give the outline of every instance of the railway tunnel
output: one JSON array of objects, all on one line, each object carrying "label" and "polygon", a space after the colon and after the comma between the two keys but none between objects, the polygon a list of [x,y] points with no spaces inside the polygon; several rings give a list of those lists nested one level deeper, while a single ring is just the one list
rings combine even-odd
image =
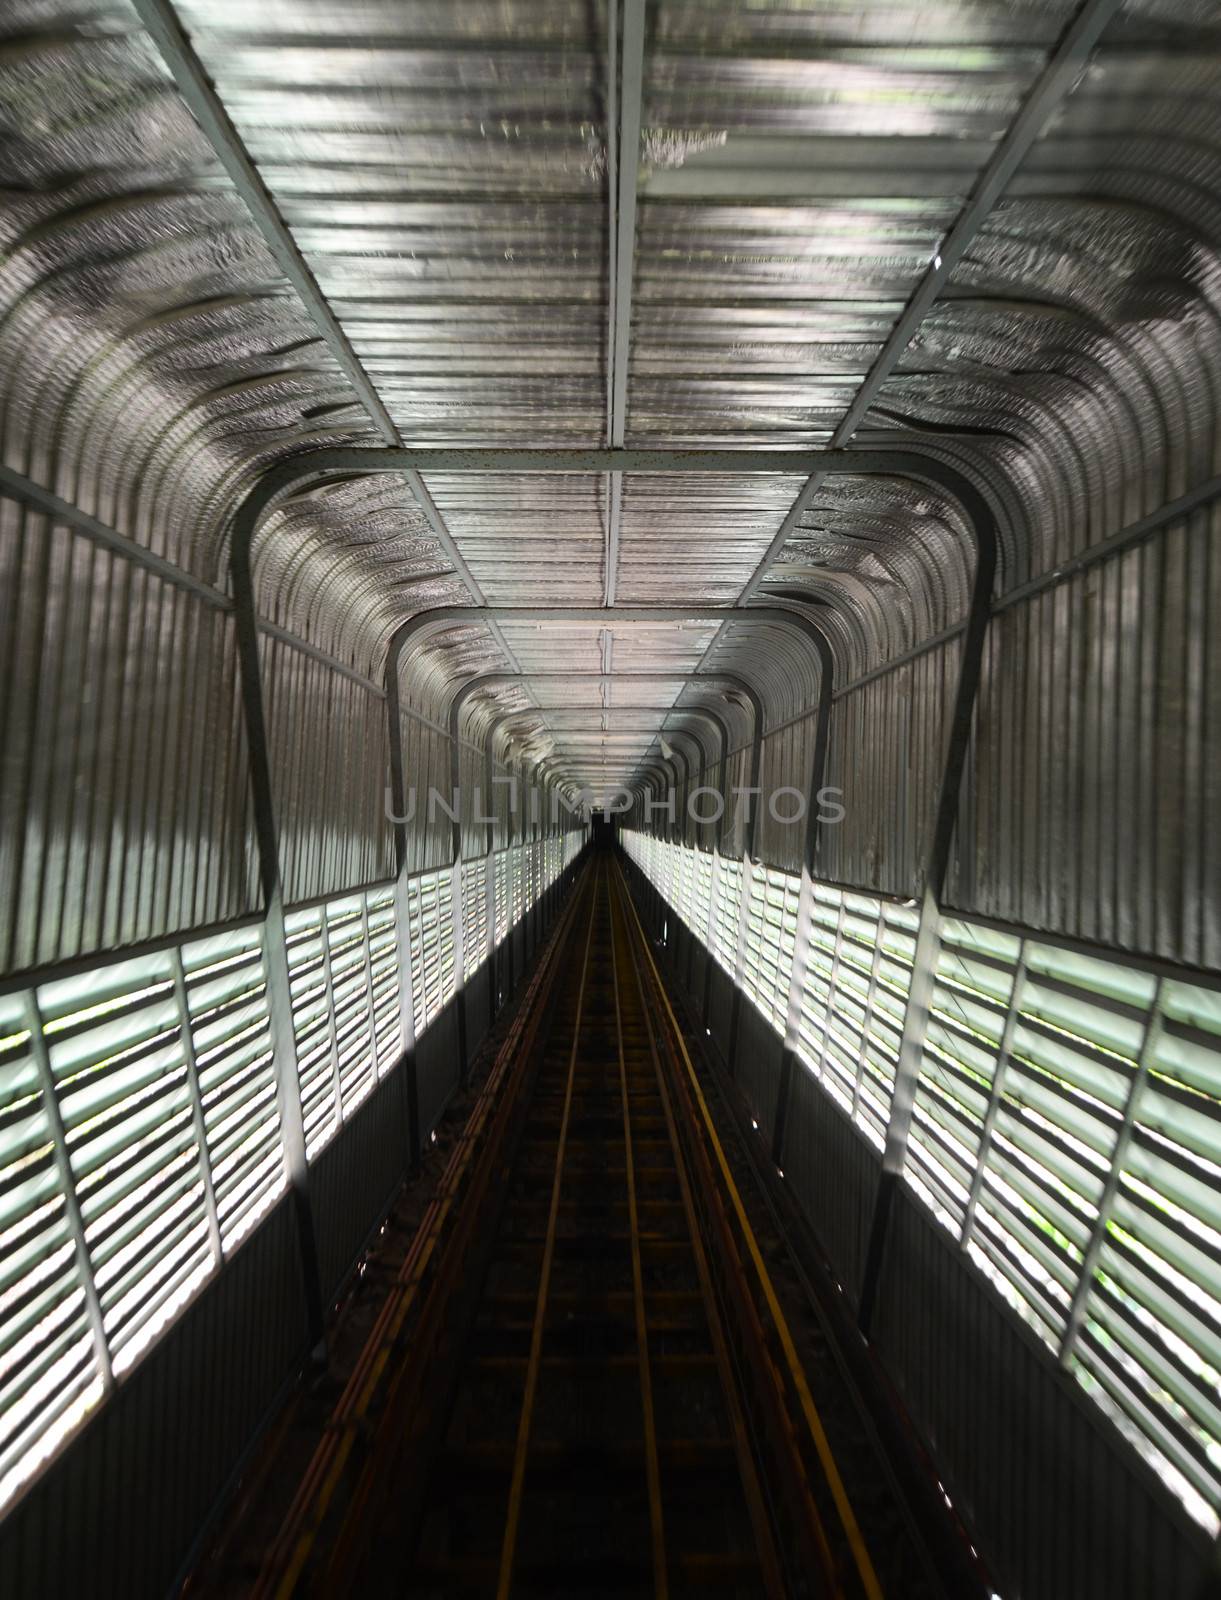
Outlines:
[{"label": "railway tunnel", "polygon": [[1221,17],[1203,0],[358,0],[5,0],[0,33],[0,1593],[18,1600],[336,1596],[1211,1600],[1221,1589]]}]

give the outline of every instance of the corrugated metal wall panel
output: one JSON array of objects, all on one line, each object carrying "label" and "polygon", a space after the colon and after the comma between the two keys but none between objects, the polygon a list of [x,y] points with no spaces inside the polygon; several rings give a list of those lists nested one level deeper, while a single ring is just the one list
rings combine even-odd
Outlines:
[{"label": "corrugated metal wall panel", "polygon": [[385,813],[384,793],[388,768],[388,730],[383,701],[369,689],[283,642],[265,638],[261,650],[270,760],[280,838],[280,856],[285,898],[290,903],[309,900],[390,877],[394,870],[392,830]]},{"label": "corrugated metal wall panel", "polygon": [[917,896],[922,886],[922,868],[941,776],[947,714],[956,684],[960,651],[955,639],[848,692],[833,704],[826,784],[842,791],[843,820],[821,827],[816,875],[820,878],[885,894]]},{"label": "corrugated metal wall panel", "polygon": [[6,818],[0,845],[0,971],[16,971],[241,917],[257,905],[249,842],[250,812],[232,620],[217,606],[0,498],[0,765],[0,808]]},{"label": "corrugated metal wall panel", "polygon": [[732,753],[727,761],[725,807],[720,833],[719,848],[723,855],[740,857],[744,848],[746,807],[744,802],[734,794],[735,788],[746,788],[750,782],[750,753],[747,748]]},{"label": "corrugated metal wall panel", "polygon": [[1221,762],[1221,650],[1217,643],[1221,605],[1221,507],[1214,505],[1158,537],[1001,612],[990,625],[948,898],[958,908],[1029,927],[1197,966],[1221,968]]},{"label": "corrugated metal wall panel", "polygon": [[452,824],[444,809],[428,800],[432,790],[447,798],[451,789],[450,750],[448,736],[415,719],[403,716],[401,722],[403,743],[404,781],[408,796],[406,815],[413,820],[407,830],[408,857],[405,869],[412,874],[449,864],[453,859]]},{"label": "corrugated metal wall panel", "polygon": [[933,1449],[951,1498],[960,1505],[978,1536],[1005,1600],[1145,1600],[1154,1595],[1190,1597],[1195,1592],[1210,1541],[1151,1481],[1071,1382],[1054,1365],[913,1197],[899,1192],[872,1337]]},{"label": "corrugated metal wall panel", "polygon": [[89,1596],[91,1600],[158,1600],[165,1595],[238,1461],[305,1352],[306,1327],[296,1235],[289,1201],[282,1200],[185,1312],[170,1333],[122,1383],[69,1449],[55,1461],[0,1526],[0,1592],[15,1597]]},{"label": "corrugated metal wall panel", "polygon": [[[759,860],[787,871],[800,871],[805,837],[804,813],[796,822],[787,820],[797,811],[799,796],[809,805],[815,802],[809,793],[817,725],[817,716],[809,715],[765,736],[763,740],[760,783],[763,792],[758,801],[758,820],[756,832],[756,854]],[[796,795],[778,793],[787,788],[796,789]]]}]

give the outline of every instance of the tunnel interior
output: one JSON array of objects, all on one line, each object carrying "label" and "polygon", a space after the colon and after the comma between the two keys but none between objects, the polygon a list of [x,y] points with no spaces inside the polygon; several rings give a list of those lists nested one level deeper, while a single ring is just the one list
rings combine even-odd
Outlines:
[{"label": "tunnel interior", "polygon": [[[636,1099],[691,1278],[701,1333],[657,1358],[684,1398],[715,1368],[711,1408],[737,1452],[678,1472],[692,1439],[672,1431],[601,1496],[624,1556],[619,1592],[970,1594],[1036,1600],[1215,1594],[1221,1483],[1221,17],[1203,0],[708,0],[274,0],[8,0],[0,30],[0,1588],[13,1596],[206,1594],[228,1532],[261,1553],[241,1593],[342,1593],[287,1537],[318,1480],[345,1485],[373,1430],[341,1410],[422,1251],[458,1263],[447,1228],[517,1260],[527,1246],[478,1195],[514,1193],[551,1096],[624,1123],[606,1160],[627,1171]],[[439,1591],[508,1594],[516,1568],[421,1539]],[[412,1559],[353,1512],[324,1556],[399,1583]],[[416,1480],[437,1456],[478,1487],[496,1442],[439,1444],[410,1410]],[[414,1317],[442,1316],[431,1277],[389,1345],[406,1394],[430,1369]],[[484,1275],[441,1275],[473,1351]],[[533,1592],[578,1588],[530,1540]],[[553,1372],[544,1288],[527,1373]],[[500,1358],[486,1350],[435,1382],[448,1396]],[[686,1537],[666,1497],[705,1494],[703,1522]],[[858,1419],[819,1454],[838,1405],[831,1370]],[[622,1369],[609,1363],[593,1390],[608,1420]],[[632,1220],[628,1266],[658,1244]],[[628,1333],[651,1350],[648,1304]],[[570,1255],[600,1260],[597,1228]]]}]

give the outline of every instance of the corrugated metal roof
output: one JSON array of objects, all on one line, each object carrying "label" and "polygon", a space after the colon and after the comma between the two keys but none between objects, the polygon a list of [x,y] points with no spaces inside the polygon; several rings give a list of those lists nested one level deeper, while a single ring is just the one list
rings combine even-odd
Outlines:
[{"label": "corrugated metal roof", "polygon": [[[616,177],[621,117],[635,101],[632,59],[610,74],[607,5],[496,0],[187,2],[175,12],[233,130],[225,160],[248,156],[349,346],[345,356],[322,336],[142,24],[165,0],[26,1],[6,8],[0,110],[7,128],[0,270],[1,433],[8,465],[211,584],[225,586],[228,519],[261,470],[318,443],[385,443],[387,422],[411,445],[592,445],[606,441],[615,319],[629,319],[624,442],[712,447],[813,445],[897,431],[963,465],[995,498],[1003,532],[1002,589],[1052,570],[1203,480],[1218,467],[1218,18],[1195,0],[1124,5],[947,272],[939,256],[1038,91],[1079,9],[1073,3],[648,5],[639,88],[640,142],[630,269],[617,297],[608,186]],[[943,493],[905,480],[832,478],[786,523],[800,485],[790,478],[436,476],[430,509],[397,477],[356,478],[300,492],[274,512],[257,546],[259,605],[270,620],[375,678],[395,624],[435,604],[733,603],[776,596],[812,602],[835,649],[839,687],[963,620],[972,561],[959,514]],[[431,640],[431,673],[403,685],[412,707],[439,716],[456,674],[537,661],[597,671],[604,645],[590,628],[530,639]],[[720,631],[707,660],[767,687],[770,722],[794,715],[809,683],[746,621]],[[695,668],[713,631],[663,632],[609,627],[619,667]],[[938,291],[909,344],[894,333],[932,272]],[[386,416],[373,416],[348,357],[355,356]]]}]

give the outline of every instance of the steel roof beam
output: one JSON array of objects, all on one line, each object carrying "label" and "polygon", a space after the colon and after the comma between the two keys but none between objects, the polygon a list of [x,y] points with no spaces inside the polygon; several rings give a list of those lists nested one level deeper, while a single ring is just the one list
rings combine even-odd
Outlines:
[{"label": "steel roof beam", "polygon": [[[608,264],[607,443],[620,448],[625,439],[636,228],[637,193],[644,63],[645,0],[624,0],[621,93],[619,83],[618,0],[608,4],[608,136],[607,155],[609,260]],[[608,607],[616,602],[622,511],[623,471],[611,470],[606,476],[607,506],[604,599]]]},{"label": "steel roof beam", "polygon": [[[358,471],[437,471],[596,472],[617,468],[626,471],[784,474],[838,473],[911,477],[940,484],[956,497],[966,515],[975,544],[976,562],[958,686],[951,716],[926,877],[939,897],[952,839],[958,788],[970,729],[997,556],[997,527],[989,502],[967,476],[954,467],[913,450],[884,448],[782,451],[510,450],[432,450],[331,448],[302,454],[273,468],[260,479],[234,516],[231,552],[234,583],[253,613],[251,547],[261,520],[278,498],[311,478]],[[391,786],[401,815],[403,781],[398,714],[398,659],[408,639],[422,628],[442,623],[521,620],[587,621],[595,625],[614,621],[712,621],[779,620],[805,631],[820,654],[820,702],[815,767],[817,777],[824,770],[832,684],[832,659],[829,641],[801,611],[778,606],[714,608],[528,608],[448,607],[421,613],[395,630],[388,653],[386,685],[391,727]],[[811,866],[816,845],[817,808],[813,808],[804,857]],[[405,850],[405,835],[395,834],[399,849]]]},{"label": "steel roof beam", "polygon": [[[831,438],[832,449],[847,446],[883,385],[888,381],[952,273],[967,252],[1009,182],[1056,110],[1074,87],[1105,27],[1119,10],[1123,0],[1085,0],[981,173],[973,192],[912,295]],[[736,603],[744,606],[754,596],[825,479],[825,470],[808,479]]]},{"label": "steel roof beam", "polygon": [[[493,672],[474,676],[460,686],[450,705],[449,724],[452,782],[457,785],[456,769],[460,734],[460,717],[463,708],[476,693],[499,686],[518,683],[528,676],[533,681],[640,682],[684,680],[682,693],[692,686],[726,684],[748,698],[752,713],[752,785],[757,784],[760,769],[764,718],[761,697],[746,678],[734,673],[703,673],[693,679],[680,672],[628,670],[620,673],[598,672],[573,673],[549,672],[526,674]],[[721,787],[723,791],[730,744],[728,723],[707,706],[688,707],[675,700],[666,715],[693,713],[715,718],[722,738]],[[586,708],[600,712],[626,708],[605,705]],[[554,711],[568,708],[557,707],[548,708]]]},{"label": "steel roof beam", "polygon": [[[228,113],[212,80],[208,77],[171,0],[134,0],[136,12],[160,53],[183,98],[207,138],[275,260],[295,292],[382,439],[388,446],[402,446],[401,434],[335,314]],[[409,466],[402,475],[452,566],[477,603],[484,603],[484,595],[418,472]],[[497,638],[507,660],[517,663],[502,639]]]}]

